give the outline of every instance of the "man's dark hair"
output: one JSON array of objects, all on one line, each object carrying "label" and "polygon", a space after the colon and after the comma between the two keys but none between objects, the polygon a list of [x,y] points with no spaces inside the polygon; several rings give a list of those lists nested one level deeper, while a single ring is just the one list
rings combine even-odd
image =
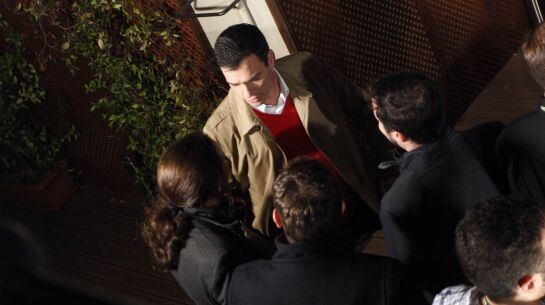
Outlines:
[{"label": "man's dark hair", "polygon": [[286,237],[290,243],[296,243],[306,240],[314,240],[323,238],[338,228],[341,222],[341,198],[339,188],[333,176],[319,161],[307,159],[296,159],[276,178],[273,189],[273,196],[274,208],[279,212]]},{"label": "man's dark hair", "polygon": [[230,26],[220,34],[215,43],[214,50],[217,62],[220,67],[237,68],[241,61],[249,55],[254,54],[268,66],[268,58],[269,46],[263,34],[256,26],[242,23]]},{"label": "man's dark hair", "polygon": [[470,211],[458,225],[456,231],[456,249],[460,264],[467,278],[482,292],[492,299],[498,301],[505,301],[514,296],[519,279],[525,275],[545,272],[545,254],[541,243],[542,231],[545,227],[545,205],[526,198],[497,196],[483,201]]},{"label": "man's dark hair", "polygon": [[419,73],[412,73],[404,72],[390,75],[384,77],[377,82],[373,89],[373,97],[376,104],[377,116],[384,126],[387,131],[396,131],[401,133],[413,141],[422,144],[428,143],[437,139],[444,133],[446,122],[443,98],[438,88],[435,83],[424,75]]}]

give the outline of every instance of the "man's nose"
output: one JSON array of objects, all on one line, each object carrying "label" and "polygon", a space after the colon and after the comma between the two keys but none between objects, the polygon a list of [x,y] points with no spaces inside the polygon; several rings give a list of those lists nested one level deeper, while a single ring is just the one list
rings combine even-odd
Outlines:
[{"label": "man's nose", "polygon": [[248,98],[252,96],[254,91],[251,85],[245,84],[241,84],[242,91],[242,95],[244,98]]}]

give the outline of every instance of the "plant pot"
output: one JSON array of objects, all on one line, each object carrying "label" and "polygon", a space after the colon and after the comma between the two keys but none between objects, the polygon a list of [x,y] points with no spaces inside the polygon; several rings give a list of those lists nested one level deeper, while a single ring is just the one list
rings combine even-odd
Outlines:
[{"label": "plant pot", "polygon": [[56,211],[71,198],[78,188],[71,180],[67,172],[63,170],[48,173],[41,182],[33,184],[20,184],[0,183],[0,204],[48,211]]}]

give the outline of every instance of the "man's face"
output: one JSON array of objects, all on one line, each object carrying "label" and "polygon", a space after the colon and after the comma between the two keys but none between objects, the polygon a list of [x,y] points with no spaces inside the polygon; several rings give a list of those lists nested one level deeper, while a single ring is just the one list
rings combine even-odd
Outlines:
[{"label": "man's face", "polygon": [[253,53],[242,60],[238,67],[233,69],[224,67],[220,68],[229,86],[252,107],[256,107],[262,104],[276,105],[279,94],[279,86],[277,78],[273,69],[274,65],[274,54],[269,50],[268,62],[268,66]]},{"label": "man's face", "polygon": [[395,145],[397,145],[397,143],[393,137],[392,137],[391,133],[387,131],[385,127],[379,118],[377,112],[378,112],[377,107],[377,105],[374,99],[372,99],[372,105],[373,113],[378,123],[378,127],[381,133],[386,137],[389,142]]}]

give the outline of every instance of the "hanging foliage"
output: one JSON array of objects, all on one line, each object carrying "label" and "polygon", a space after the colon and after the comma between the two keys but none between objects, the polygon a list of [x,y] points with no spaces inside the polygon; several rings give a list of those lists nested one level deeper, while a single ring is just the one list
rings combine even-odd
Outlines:
[{"label": "hanging foliage", "polygon": [[46,93],[40,85],[40,79],[35,67],[26,60],[26,53],[21,36],[10,27],[0,14],[0,36],[3,40],[0,53],[0,109],[0,181],[11,183],[25,183],[38,181],[48,172],[56,169],[59,161],[61,149],[64,144],[78,138],[79,133],[74,125],[64,121],[60,123],[58,135],[53,133],[41,123],[36,116],[34,105],[42,103],[46,97]]},{"label": "hanging foliage", "polygon": [[135,165],[134,174],[137,184],[141,187],[149,190],[153,183],[156,164],[161,153],[169,144],[193,130],[200,129],[216,104],[216,94],[220,87],[216,82],[194,72],[193,64],[188,55],[192,50],[186,50],[173,56],[166,55],[161,51],[180,44],[184,38],[179,30],[180,24],[164,10],[143,9],[141,1],[127,0],[88,0],[78,1],[28,0],[17,3],[18,11],[30,16],[44,37],[44,48],[38,56],[43,63],[52,58],[51,54],[60,53],[72,73],[76,73],[83,62],[89,66],[93,75],[85,87],[88,92],[102,94],[93,102],[92,111],[100,111],[112,129],[129,137],[128,151]]}]

